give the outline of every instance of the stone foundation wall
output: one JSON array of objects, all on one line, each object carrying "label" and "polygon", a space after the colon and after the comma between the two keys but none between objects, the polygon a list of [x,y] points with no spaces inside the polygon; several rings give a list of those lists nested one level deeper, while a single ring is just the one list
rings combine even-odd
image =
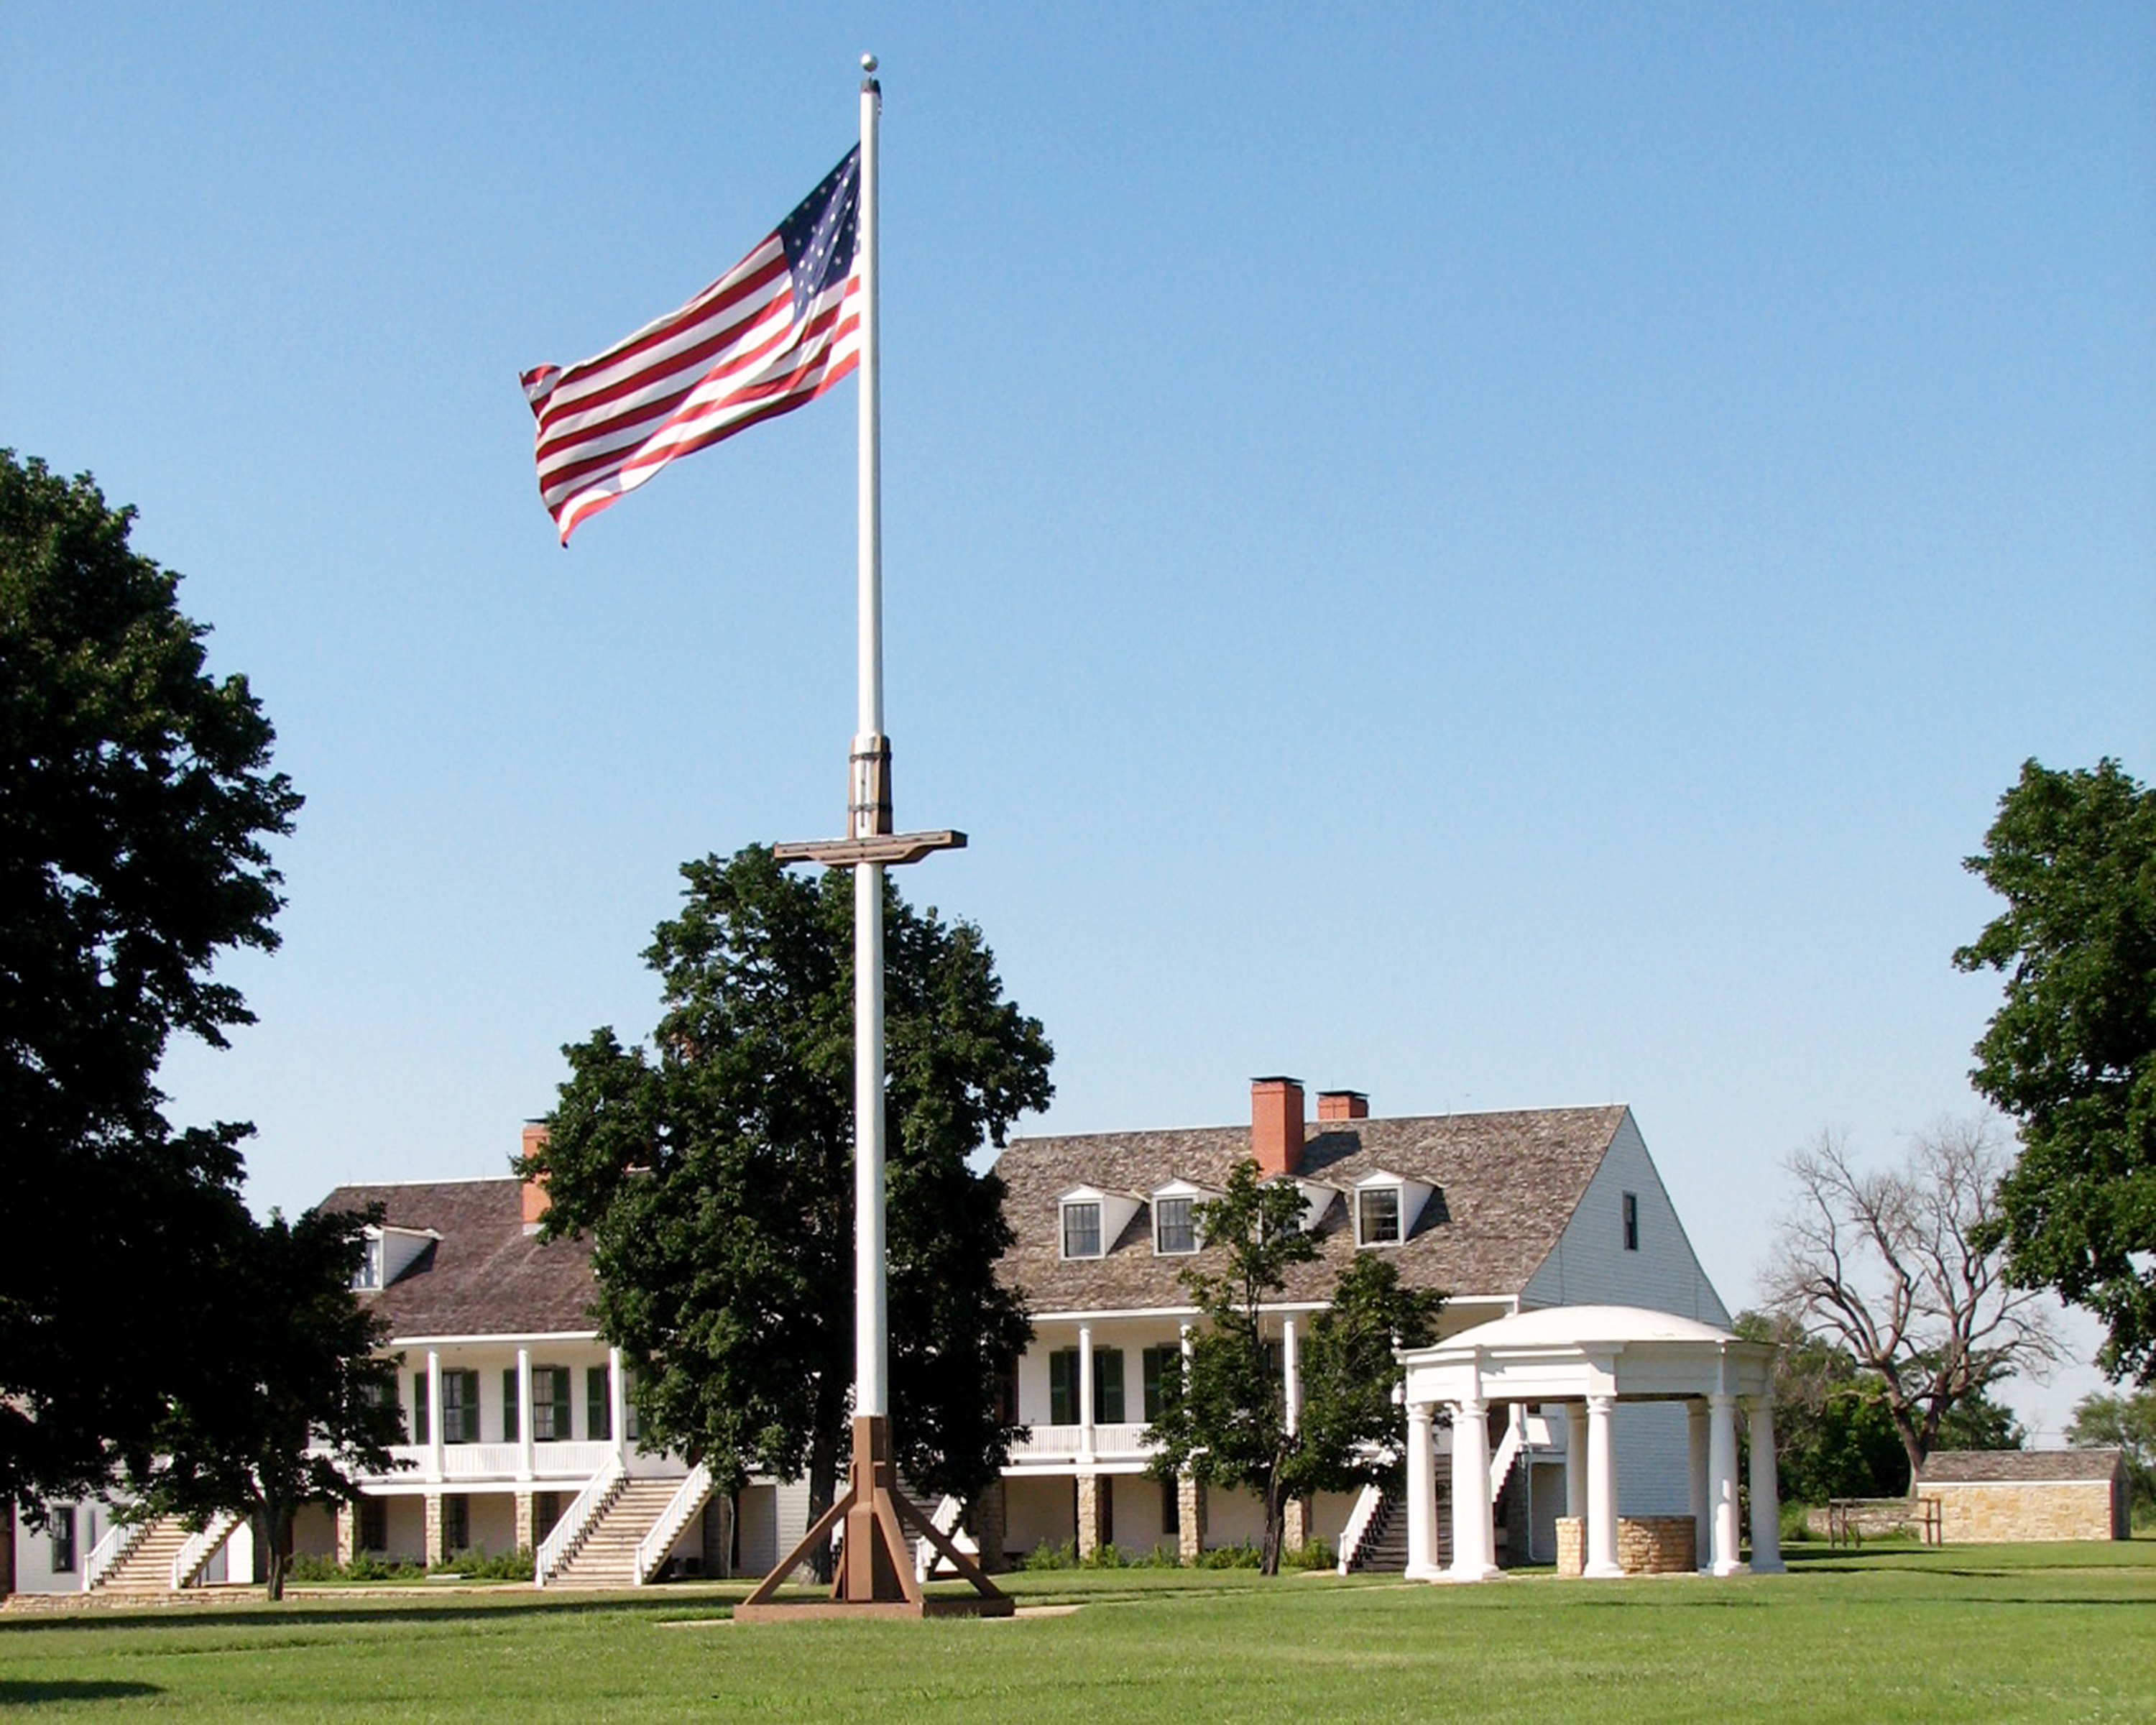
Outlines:
[{"label": "stone foundation wall", "polygon": [[1924,1494],[1939,1500],[1942,1540],[1952,1543],[1998,1543],[2113,1539],[2127,1536],[2114,1510],[2114,1491],[2107,1481],[2082,1483],[2022,1482],[1927,1484]]},{"label": "stone foundation wall", "polygon": [[1618,1525],[1618,1557],[1620,1567],[1627,1574],[1658,1574],[1691,1573],[1697,1569],[1697,1525],[1691,1515],[1620,1517]]},{"label": "stone foundation wall", "polygon": [[1561,1578],[1578,1579],[1584,1575],[1585,1543],[1584,1518],[1577,1517],[1559,1517],[1556,1522],[1557,1552],[1557,1572]]},{"label": "stone foundation wall", "polygon": [[1186,1473],[1178,1476],[1178,1551],[1183,1563],[1195,1563],[1205,1548],[1207,1497],[1203,1484]]},{"label": "stone foundation wall", "polygon": [[[1617,1527],[1617,1558],[1620,1569],[1627,1574],[1691,1574],[1697,1568],[1696,1525],[1691,1516],[1619,1517]],[[1584,1573],[1586,1539],[1584,1517],[1565,1517],[1556,1520],[1558,1574],[1576,1579]]]},{"label": "stone foundation wall", "polygon": [[1093,1474],[1080,1474],[1076,1479],[1076,1551],[1081,1558],[1091,1556],[1106,1540],[1108,1527],[1107,1492],[1112,1489],[1105,1477]]}]

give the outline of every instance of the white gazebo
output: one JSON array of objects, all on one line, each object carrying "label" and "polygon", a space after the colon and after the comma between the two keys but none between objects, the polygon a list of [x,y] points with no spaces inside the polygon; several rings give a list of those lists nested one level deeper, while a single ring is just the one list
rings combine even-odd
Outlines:
[{"label": "white gazebo", "polygon": [[[1726,1330],[1666,1312],[1616,1305],[1530,1310],[1471,1328],[1433,1347],[1403,1351],[1407,1416],[1408,1575],[1423,1579],[1483,1580],[1496,1574],[1487,1414],[1491,1403],[1538,1403],[1566,1422],[1566,1513],[1584,1517],[1585,1577],[1620,1576],[1614,1414],[1620,1400],[1684,1401],[1688,1406],[1694,1548],[1702,1568],[1719,1577],[1740,1573],[1735,1405],[1743,1396],[1749,1410],[1753,1574],[1781,1572],[1772,1404],[1773,1344],[1743,1342]],[[1433,1426],[1436,1406],[1449,1408],[1452,1434],[1452,1561],[1439,1568]]]}]

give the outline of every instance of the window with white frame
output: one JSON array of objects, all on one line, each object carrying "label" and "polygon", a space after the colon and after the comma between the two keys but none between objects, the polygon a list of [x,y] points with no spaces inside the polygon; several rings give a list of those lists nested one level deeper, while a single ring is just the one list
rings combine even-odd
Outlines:
[{"label": "window with white frame", "polygon": [[1188,1196],[1169,1196],[1153,1199],[1154,1250],[1159,1255],[1187,1255],[1197,1251],[1198,1245],[1194,1214],[1194,1199]]},{"label": "window with white frame", "polygon": [[1062,1256],[1066,1259],[1101,1257],[1102,1250],[1100,1202],[1092,1200],[1065,1201],[1061,1207]]},{"label": "window with white frame", "polygon": [[383,1240],[379,1231],[370,1231],[363,1236],[363,1252],[361,1262],[354,1272],[352,1286],[358,1291],[379,1290],[383,1285]]},{"label": "window with white frame", "polygon": [[72,1505],[50,1505],[48,1511],[48,1525],[50,1544],[50,1572],[55,1575],[74,1573],[77,1563],[76,1508]]},{"label": "window with white frame", "polygon": [[1401,1189],[1389,1185],[1363,1188],[1356,1194],[1356,1234],[1358,1246],[1397,1244],[1401,1240]]}]

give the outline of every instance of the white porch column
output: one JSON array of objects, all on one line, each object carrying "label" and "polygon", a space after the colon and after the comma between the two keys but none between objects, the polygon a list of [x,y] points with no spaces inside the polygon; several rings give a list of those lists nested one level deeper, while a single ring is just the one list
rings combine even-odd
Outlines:
[{"label": "white porch column", "polygon": [[1587,1463],[1584,1410],[1580,1404],[1568,1402],[1559,1405],[1565,1430],[1565,1506],[1563,1512],[1566,1517],[1585,1518],[1587,1495]]},{"label": "white porch column", "polygon": [[1081,1324],[1079,1332],[1079,1407],[1081,1427],[1077,1461],[1091,1464],[1096,1458],[1095,1424],[1094,1363],[1091,1326]]},{"label": "white porch column", "polygon": [[1753,1548],[1751,1568],[1753,1574],[1780,1574],[1784,1568],[1779,1546],[1779,1494],[1771,1393],[1763,1392],[1749,1399],[1749,1476]]},{"label": "white porch column", "polygon": [[1586,1548],[1584,1577],[1596,1579],[1615,1578],[1623,1574],[1617,1553],[1617,1506],[1613,1418],[1616,1398],[1611,1394],[1590,1394],[1586,1399],[1588,1429]]},{"label": "white porch column", "polygon": [[608,1352],[608,1405],[610,1428],[617,1456],[626,1463],[629,1446],[626,1429],[625,1382],[620,1351],[618,1347],[610,1347]]},{"label": "white porch column", "polygon": [[429,1456],[429,1462],[431,1476],[439,1481],[443,1476],[444,1465],[440,1357],[438,1350],[429,1348],[426,1357],[426,1387]]},{"label": "white porch column", "polygon": [[1708,1405],[1702,1400],[1693,1400],[1686,1403],[1690,1464],[1691,1511],[1695,1524],[1695,1548],[1696,1568],[1704,1573],[1710,1566],[1712,1530],[1709,1482],[1710,1449]]},{"label": "white porch column", "polygon": [[1723,1577],[1741,1572],[1743,1567],[1740,1557],[1733,1395],[1719,1390],[1710,1397],[1710,1425],[1709,1491],[1712,1523],[1712,1574]]},{"label": "white porch column", "polygon": [[1410,1402],[1407,1407],[1406,1494],[1408,1556],[1405,1574],[1408,1579],[1431,1580],[1439,1576],[1435,1487],[1433,1446],[1433,1404]]},{"label": "white porch column", "polygon": [[1453,1560],[1449,1573],[1453,1579],[1480,1581],[1495,1575],[1493,1527],[1489,1481],[1491,1459],[1486,1420],[1488,1404],[1478,1396],[1453,1404],[1452,1496]]},{"label": "white porch column", "polygon": [[1292,1316],[1283,1318],[1283,1338],[1284,1415],[1286,1433],[1292,1437],[1298,1432],[1301,1399],[1296,1321]]},{"label": "white porch column", "polygon": [[527,1481],[535,1472],[534,1421],[531,1357],[529,1348],[520,1348],[517,1352],[516,1388],[518,1410],[517,1429],[519,1436],[519,1477]]}]

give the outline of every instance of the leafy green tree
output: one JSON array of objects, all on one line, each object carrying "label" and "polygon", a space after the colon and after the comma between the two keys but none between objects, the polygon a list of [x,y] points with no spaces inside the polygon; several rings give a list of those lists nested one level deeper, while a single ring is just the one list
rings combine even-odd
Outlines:
[{"label": "leafy green tree", "polygon": [[2098,1362],[2112,1378],[2156,1376],[2156,797],[2107,758],[2092,770],[2052,771],[2029,760],[1969,868],[2006,901],[2007,909],[1953,957],[1959,969],[2003,972],[2005,999],[1976,1048],[1975,1086],[2019,1123],[2023,1149],[1999,1189],[1999,1216],[1985,1238],[2005,1242],[2010,1274],[2022,1286],[2046,1286],[2097,1314],[2108,1331]]},{"label": "leafy green tree", "polygon": [[[1734,1332],[1744,1339],[1778,1343],[1773,1389],[1779,1495],[1784,1504],[1820,1506],[1836,1498],[1895,1497],[1907,1494],[1911,1477],[1907,1454],[1875,1375],[1865,1372],[1848,1349],[1807,1334],[1794,1317],[1781,1313],[1745,1312],[1738,1318]],[[1740,1430],[1739,1444],[1748,1445],[1748,1433]]]},{"label": "leafy green tree", "polygon": [[1301,1226],[1302,1194],[1292,1180],[1261,1181],[1254,1162],[1235,1168],[1220,1199],[1197,1205],[1194,1214],[1208,1255],[1221,1254],[1220,1268],[1191,1267],[1182,1273],[1200,1312],[1184,1373],[1165,1378],[1158,1413],[1146,1436],[1158,1447],[1151,1471],[1165,1480],[1185,1471],[1204,1483],[1251,1491],[1264,1506],[1261,1572],[1278,1574],[1287,1502],[1317,1490],[1339,1489],[1384,1471],[1399,1436],[1399,1416],[1391,1395],[1402,1374],[1392,1349],[1429,1341],[1443,1296],[1402,1287],[1391,1260],[1359,1254],[1343,1271],[1327,1307],[1315,1318],[1300,1371],[1303,1395],[1295,1430],[1291,1431],[1276,1345],[1265,1333],[1264,1307],[1284,1291],[1288,1270],[1318,1257],[1319,1242]]},{"label": "leafy green tree", "polygon": [[2077,1403],[2067,1435],[2071,1444],[2085,1446],[2115,1446],[2125,1450],[2135,1520],[2141,1522],[2156,1512],[2156,1389],[2141,1388],[2124,1394],[2094,1392]]},{"label": "leafy green tree", "polygon": [[266,842],[287,831],[300,799],[269,765],[274,732],[243,677],[205,674],[203,628],[177,608],[177,577],[129,547],[132,511],[110,509],[87,475],[70,480],[0,449],[0,1214],[12,1224],[0,1262],[0,1494],[28,1507],[103,1486],[123,1458],[141,1459],[167,1391],[201,1334],[191,1315],[203,1276],[203,1247],[237,1195],[244,1125],[173,1131],[154,1077],[171,1036],[191,1034],[215,1046],[251,1017],[237,990],[213,978],[217,959],[235,947],[274,948],[279,880]]},{"label": "leafy green tree", "polygon": [[389,1447],[403,1440],[393,1359],[377,1356],[385,1328],[353,1292],[367,1216],[311,1209],[290,1224],[278,1212],[259,1224],[236,1205],[219,1240],[216,1271],[195,1320],[217,1341],[215,1351],[201,1353],[157,1426],[154,1454],[130,1478],[136,1515],[178,1514],[198,1527],[220,1511],[252,1520],[264,1536],[270,1599],[282,1599],[296,1510],[307,1501],[357,1499],[358,1474],[389,1472],[397,1465]]},{"label": "leafy green tree", "polygon": [[[594,1244],[600,1327],[634,1367],[635,1401],[646,1435],[711,1466],[718,1490],[736,1491],[752,1470],[808,1478],[812,1516],[830,1503],[845,1455],[854,1360],[852,882],[839,872],[806,880],[757,847],[685,865],[686,901],[644,955],[663,981],[664,1011],[650,1051],[622,1046],[610,1029],[565,1050],[572,1067],[541,1148],[521,1170],[548,1179],[547,1233],[588,1232]],[[978,928],[912,910],[886,886],[886,1259],[894,1445],[901,1470],[918,1490],[970,1497],[997,1477],[1015,1430],[998,1418],[998,1389],[1031,1335],[1018,1297],[996,1286],[993,1266],[1009,1241],[999,1178],[973,1171],[967,1158],[1050,1098],[1050,1049],[1038,1023],[1006,1000]]]}]

